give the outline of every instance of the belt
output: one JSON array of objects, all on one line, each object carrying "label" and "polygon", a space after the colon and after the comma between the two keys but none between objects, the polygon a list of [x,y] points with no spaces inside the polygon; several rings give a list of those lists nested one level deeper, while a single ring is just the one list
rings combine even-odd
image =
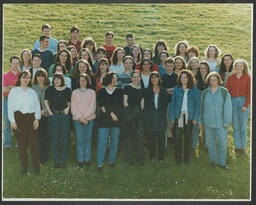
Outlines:
[{"label": "belt", "polygon": [[64,110],[53,110],[52,112],[55,114],[63,114],[64,112]]}]

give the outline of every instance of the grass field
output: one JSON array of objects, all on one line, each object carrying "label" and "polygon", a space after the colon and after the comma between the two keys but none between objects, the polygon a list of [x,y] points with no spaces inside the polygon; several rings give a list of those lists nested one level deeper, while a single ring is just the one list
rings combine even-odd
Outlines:
[{"label": "grass field", "polygon": [[[52,36],[58,39],[69,40],[69,29],[76,24],[80,29],[80,40],[91,35],[98,45],[103,45],[105,32],[111,30],[115,33],[114,45],[125,47],[125,36],[127,32],[134,32],[137,43],[143,47],[153,49],[155,42],[160,39],[164,39],[169,47],[170,54],[173,54],[173,47],[179,41],[187,39],[190,44],[199,47],[201,57],[209,44],[216,44],[224,53],[229,52],[236,58],[243,58],[251,64],[251,5],[247,4],[119,4],[32,4],[5,4],[3,7],[4,39],[3,71],[7,71],[9,67],[9,59],[11,55],[18,54],[24,48],[32,49],[34,42],[40,37],[42,24],[49,23],[52,27]],[[192,160],[191,165],[184,165],[178,168],[174,161],[174,154],[172,145],[168,146],[164,164],[153,166],[148,159],[148,152],[146,151],[147,161],[145,167],[131,166],[124,162],[122,152],[118,153],[117,160],[117,167],[113,169],[106,164],[103,174],[97,172],[96,165],[95,145],[93,149],[92,166],[81,170],[76,167],[76,153],[75,138],[70,139],[68,162],[66,170],[54,170],[52,160],[42,167],[39,176],[34,176],[31,172],[29,176],[20,176],[20,164],[17,150],[4,151],[3,182],[3,196],[8,198],[115,198],[150,199],[154,198],[171,199],[250,199],[250,156],[238,156],[232,153],[234,145],[230,127],[229,132],[229,139],[227,159],[227,164],[232,170],[228,172],[217,167],[211,170],[207,152],[200,147],[198,151],[198,158]],[[248,148],[246,152],[250,153],[250,136],[248,131]]]}]

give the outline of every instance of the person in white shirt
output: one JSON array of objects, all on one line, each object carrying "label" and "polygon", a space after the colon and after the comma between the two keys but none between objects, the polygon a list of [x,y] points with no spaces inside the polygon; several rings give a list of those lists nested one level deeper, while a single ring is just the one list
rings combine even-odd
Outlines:
[{"label": "person in white shirt", "polygon": [[19,145],[19,156],[21,161],[22,167],[21,173],[26,175],[28,166],[27,145],[29,142],[30,146],[30,150],[32,157],[32,164],[34,169],[34,173],[37,174],[40,172],[39,165],[40,167],[39,158],[39,151],[37,130],[39,125],[39,121],[41,118],[41,113],[40,104],[36,93],[31,87],[31,73],[27,70],[22,70],[19,75],[15,87],[10,91],[8,99],[8,118],[11,123],[11,127],[15,130],[15,135]]},{"label": "person in white shirt", "polygon": [[111,60],[111,64],[112,64],[109,69],[110,71],[114,71],[118,75],[122,74],[124,71],[123,59],[125,55],[125,52],[123,48],[118,47],[118,48],[115,49],[112,56]]}]

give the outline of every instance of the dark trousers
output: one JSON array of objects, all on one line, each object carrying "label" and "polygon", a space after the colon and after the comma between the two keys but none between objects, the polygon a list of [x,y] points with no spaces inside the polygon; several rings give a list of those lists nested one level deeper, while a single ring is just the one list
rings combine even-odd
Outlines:
[{"label": "dark trousers", "polygon": [[49,130],[48,127],[48,117],[43,117],[43,115],[39,122],[38,134],[39,140],[39,144],[40,158],[40,162],[43,163],[47,162],[48,160],[50,144]]},{"label": "dark trousers", "polygon": [[[144,138],[143,133],[142,133],[137,129],[133,129],[130,127],[125,128],[127,129],[123,128],[123,131],[126,131],[121,133],[123,133],[123,140],[124,156],[127,162],[132,163],[133,163],[133,149],[134,147],[137,154],[137,159],[140,164],[144,164],[145,163],[144,144]],[[142,125],[142,121],[141,120],[137,123],[140,123],[141,125],[138,126],[142,126]]]},{"label": "dark trousers", "polygon": [[19,156],[23,168],[27,168],[28,166],[28,160],[27,149],[29,143],[30,145],[30,150],[32,158],[32,166],[35,168],[39,168],[39,152],[38,137],[37,130],[34,130],[33,125],[35,119],[34,115],[36,114],[34,113],[30,113],[24,114],[18,111],[17,110],[14,114],[16,123],[17,125],[17,130],[15,130],[15,136],[18,142],[19,146],[18,145]]},{"label": "dark trousers", "polygon": [[[190,157],[192,142],[192,130],[193,126],[192,124],[192,120],[188,120],[188,124],[184,124],[183,128],[179,128],[178,125],[178,120],[175,120],[174,128],[175,136],[174,134],[175,140],[175,159],[177,163],[179,163],[181,162],[182,150],[182,131],[184,131],[184,161],[185,163],[189,163],[190,161]],[[184,118],[185,120],[185,117]]]},{"label": "dark trousers", "polygon": [[165,145],[165,132],[147,132],[147,134],[149,141],[149,147],[150,159],[155,159],[156,147],[156,141],[158,141],[158,158],[159,160],[163,160],[164,159]]}]

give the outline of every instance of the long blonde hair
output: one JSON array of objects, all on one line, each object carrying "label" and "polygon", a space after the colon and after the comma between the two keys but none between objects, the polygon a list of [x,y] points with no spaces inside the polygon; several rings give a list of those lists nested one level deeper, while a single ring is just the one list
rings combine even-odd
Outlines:
[{"label": "long blonde hair", "polygon": [[243,74],[245,74],[249,76],[251,75],[250,72],[248,62],[243,59],[239,59],[235,60],[235,61],[233,65],[233,73],[237,73],[236,66],[238,63],[242,63],[244,67],[243,72]]}]

